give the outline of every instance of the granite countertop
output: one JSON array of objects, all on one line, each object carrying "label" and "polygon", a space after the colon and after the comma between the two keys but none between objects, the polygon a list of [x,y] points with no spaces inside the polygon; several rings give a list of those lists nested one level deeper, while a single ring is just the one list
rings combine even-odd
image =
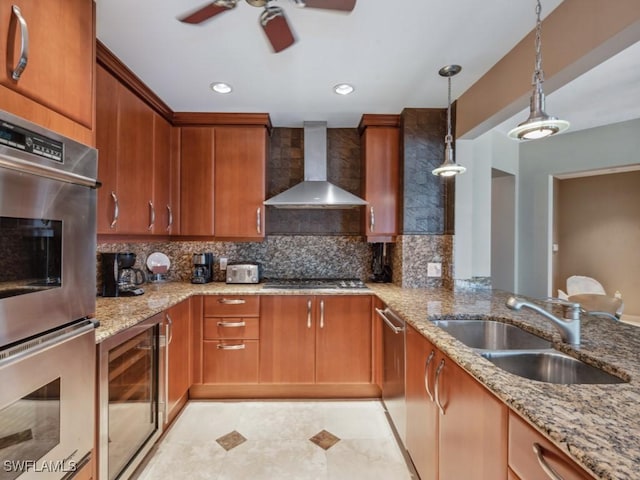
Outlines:
[{"label": "granite countertop", "polygon": [[[193,295],[228,294],[375,294],[391,308],[516,412],[526,418],[557,446],[597,478],[622,480],[636,478],[640,467],[640,331],[638,327],[602,318],[582,316],[582,342],[579,349],[563,344],[557,331],[550,322],[531,311],[512,312],[504,305],[509,293],[492,290],[451,290],[436,288],[405,289],[389,284],[369,284],[370,290],[290,290],[262,289],[262,285],[228,285],[221,283],[194,285],[187,283],[145,284],[146,293],[140,297],[97,298],[96,316],[101,324],[97,331],[98,342],[163,310]],[[533,381],[505,372],[430,322],[440,318],[469,318],[473,317],[492,318],[517,325],[553,341],[556,348],[626,379],[628,383],[604,385],[562,385]]]}]

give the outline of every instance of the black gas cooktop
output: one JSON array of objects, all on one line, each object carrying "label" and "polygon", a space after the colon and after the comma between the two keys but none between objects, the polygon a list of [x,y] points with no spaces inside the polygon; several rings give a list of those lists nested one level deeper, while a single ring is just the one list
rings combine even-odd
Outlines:
[{"label": "black gas cooktop", "polygon": [[263,288],[284,289],[365,289],[367,288],[362,280],[350,278],[344,278],[336,279],[332,278],[314,279],[288,279],[266,279]]}]

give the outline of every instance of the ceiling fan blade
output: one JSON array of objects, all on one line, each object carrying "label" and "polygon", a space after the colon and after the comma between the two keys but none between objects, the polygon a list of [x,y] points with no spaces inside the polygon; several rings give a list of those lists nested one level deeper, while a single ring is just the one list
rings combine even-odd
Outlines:
[{"label": "ceiling fan blade", "polygon": [[328,9],[332,10],[351,11],[355,8],[356,0],[303,0],[305,7],[310,8]]},{"label": "ceiling fan blade", "polygon": [[260,23],[275,53],[277,53],[289,47],[296,41],[292,31],[289,26],[282,9],[278,7],[267,7],[260,17]]},{"label": "ceiling fan blade", "polygon": [[235,3],[231,2],[213,2],[179,19],[182,22],[192,24],[198,24],[214,16],[227,11],[235,7]]}]

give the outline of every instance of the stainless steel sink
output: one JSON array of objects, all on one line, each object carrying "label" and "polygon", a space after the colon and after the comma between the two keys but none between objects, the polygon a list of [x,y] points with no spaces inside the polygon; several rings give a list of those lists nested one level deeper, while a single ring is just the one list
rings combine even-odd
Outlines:
[{"label": "stainless steel sink", "polygon": [[511,373],[528,379],[557,384],[609,384],[626,383],[626,381],[620,378],[565,354],[554,350],[545,351],[490,351],[482,352],[481,355],[499,367]]},{"label": "stainless steel sink", "polygon": [[486,350],[545,349],[551,348],[551,343],[544,339],[513,325],[490,320],[473,319],[475,320],[439,320],[431,322],[471,348]]}]

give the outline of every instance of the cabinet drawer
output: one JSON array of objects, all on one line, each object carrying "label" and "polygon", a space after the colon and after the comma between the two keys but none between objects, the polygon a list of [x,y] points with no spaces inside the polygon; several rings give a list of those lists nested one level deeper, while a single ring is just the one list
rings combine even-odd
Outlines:
[{"label": "cabinet drawer", "polygon": [[[542,466],[543,461],[564,480],[589,480],[593,478],[549,441],[517,415],[510,411],[509,415],[508,466],[520,480],[539,480],[554,478],[546,474]],[[541,456],[540,460],[534,450],[534,445],[538,445]]]},{"label": "cabinet drawer", "polygon": [[205,340],[220,339],[259,339],[259,318],[255,317],[204,317],[203,336]]},{"label": "cabinet drawer", "polygon": [[218,295],[214,296],[204,296],[204,316],[234,317],[251,316],[259,316],[259,305],[260,297],[256,295]]},{"label": "cabinet drawer", "polygon": [[203,341],[203,383],[258,383],[259,340],[227,340],[225,341]]}]

